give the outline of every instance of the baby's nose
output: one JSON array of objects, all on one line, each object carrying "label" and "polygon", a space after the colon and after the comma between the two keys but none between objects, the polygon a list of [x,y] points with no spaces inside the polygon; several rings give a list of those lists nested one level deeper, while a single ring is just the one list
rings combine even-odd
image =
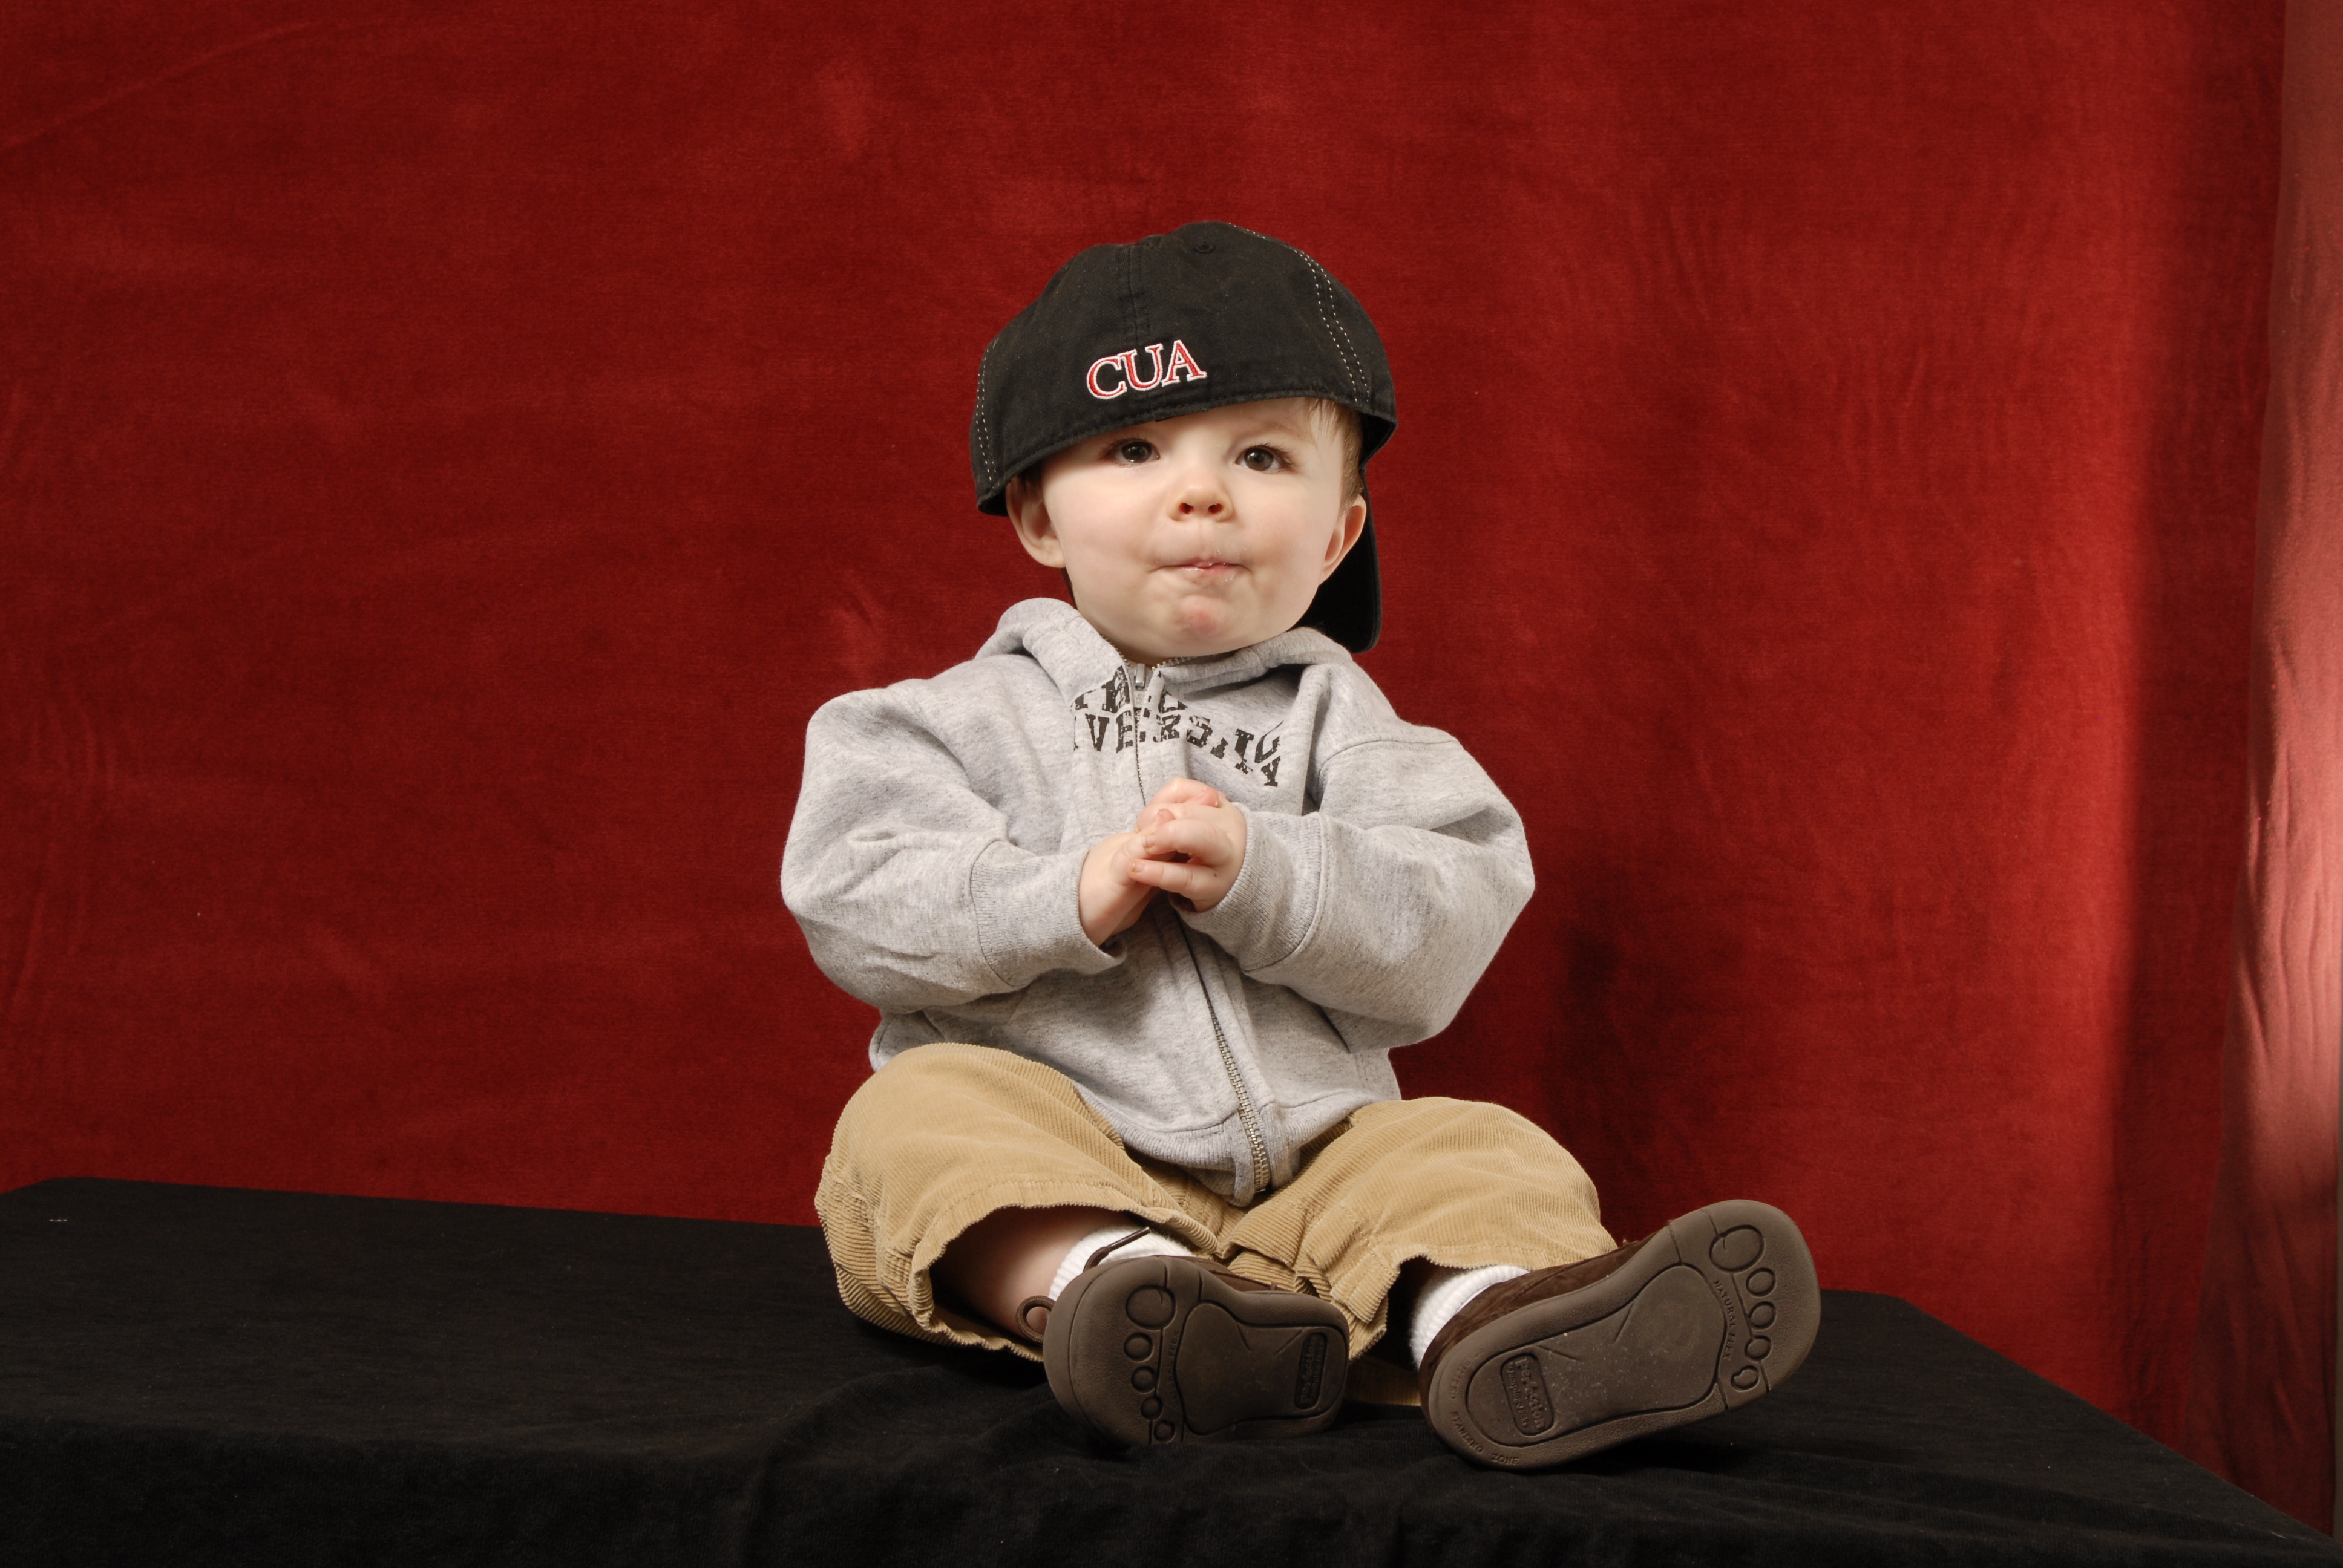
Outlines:
[{"label": "baby's nose", "polygon": [[1218,516],[1224,508],[1224,503],[1217,500],[1206,502],[1183,498],[1179,504],[1179,510],[1182,516],[1189,516],[1200,512],[1208,516]]}]

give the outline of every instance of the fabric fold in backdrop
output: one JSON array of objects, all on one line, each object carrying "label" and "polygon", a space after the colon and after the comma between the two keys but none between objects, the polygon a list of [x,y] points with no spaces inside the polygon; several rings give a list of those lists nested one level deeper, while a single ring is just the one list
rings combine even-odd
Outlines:
[{"label": "fabric fold in backdrop", "polygon": [[2238,900],[2235,986],[2224,1062],[2224,1130],[2191,1377],[2187,1446],[2195,1457],[2307,1523],[2331,1527],[2336,1485],[2333,1422],[2338,1316],[2337,1245],[2338,1070],[2343,1070],[2343,3],[2298,0],[2288,7],[2279,199],[2270,318],[2271,356],[2258,541],[2247,834]]}]

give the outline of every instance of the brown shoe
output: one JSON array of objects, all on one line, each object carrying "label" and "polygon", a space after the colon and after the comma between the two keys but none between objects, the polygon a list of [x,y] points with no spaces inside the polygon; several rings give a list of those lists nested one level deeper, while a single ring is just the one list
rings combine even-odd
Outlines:
[{"label": "brown shoe", "polygon": [[1753,1201],[1731,1201],[1698,1210],[1639,1241],[1583,1262],[1537,1271],[1483,1292],[1442,1329],[1427,1350],[1419,1376],[1424,1412],[1443,1439],[1471,1460],[1504,1468],[1539,1469],[1745,1404],[1780,1385],[1805,1360],[1819,1323],[1819,1293],[1810,1253],[1796,1226],[1780,1211]]},{"label": "brown shoe", "polygon": [[1348,1365],[1346,1324],[1331,1302],[1257,1283],[1200,1259],[1151,1256],[1105,1261],[1081,1273],[1049,1309],[1041,1346],[1049,1382],[1061,1406],[1097,1439],[1124,1447],[1297,1434],[1331,1424],[1341,1405]]}]

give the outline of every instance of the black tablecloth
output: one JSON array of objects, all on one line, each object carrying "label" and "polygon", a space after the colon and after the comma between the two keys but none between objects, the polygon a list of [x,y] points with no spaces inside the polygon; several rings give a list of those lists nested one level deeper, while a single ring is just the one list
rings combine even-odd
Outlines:
[{"label": "black tablecloth", "polygon": [[0,1563],[38,1564],[921,1563],[2338,1563],[2343,1549],[1893,1297],[1830,1292],[1813,1358],[1788,1389],[1738,1412],[1539,1475],[1476,1471],[1441,1445],[1412,1409],[1353,1406],[1331,1431],[1303,1440],[1106,1454],[1087,1448],[1028,1363],[915,1344],[859,1324],[837,1302],[818,1233],[810,1229],[73,1180],[0,1194]]}]

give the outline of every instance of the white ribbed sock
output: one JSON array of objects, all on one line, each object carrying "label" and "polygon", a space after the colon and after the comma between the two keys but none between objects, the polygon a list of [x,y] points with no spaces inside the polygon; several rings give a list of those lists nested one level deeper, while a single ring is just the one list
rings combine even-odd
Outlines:
[{"label": "white ribbed sock", "polygon": [[1525,1274],[1528,1270],[1510,1265],[1491,1265],[1468,1269],[1436,1267],[1430,1271],[1417,1295],[1413,1311],[1408,1343],[1411,1363],[1419,1367],[1434,1337],[1463,1307],[1485,1289]]},{"label": "white ribbed sock", "polygon": [[[1140,1228],[1141,1221],[1121,1219],[1083,1236],[1067,1252],[1053,1275],[1048,1294],[1055,1301],[1084,1269],[1092,1253]],[[1151,1230],[1112,1251],[1109,1261],[1148,1256],[1196,1256],[1192,1250]]]}]

